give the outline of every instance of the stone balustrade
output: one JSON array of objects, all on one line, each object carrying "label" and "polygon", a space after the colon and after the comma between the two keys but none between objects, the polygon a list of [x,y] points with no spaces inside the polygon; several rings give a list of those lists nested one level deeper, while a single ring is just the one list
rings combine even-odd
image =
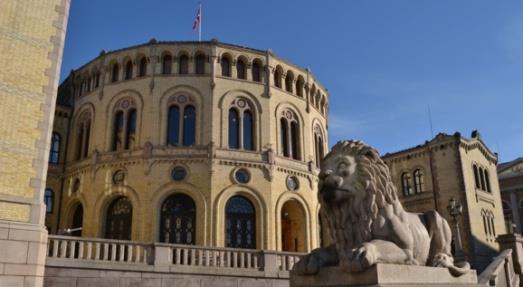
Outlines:
[{"label": "stone balustrade", "polygon": [[66,268],[78,268],[112,270],[142,272],[155,272],[170,273],[232,276],[262,278],[289,278],[289,272],[302,254],[298,253],[243,249],[206,247],[198,246],[140,242],[50,235],[48,240],[47,267]]},{"label": "stone balustrade", "polygon": [[504,287],[515,287],[519,286],[519,276],[514,270],[514,266],[512,256],[513,250],[509,249],[504,249],[498,256],[494,258],[492,262],[482,273],[479,277],[478,280],[479,285],[493,286]]}]

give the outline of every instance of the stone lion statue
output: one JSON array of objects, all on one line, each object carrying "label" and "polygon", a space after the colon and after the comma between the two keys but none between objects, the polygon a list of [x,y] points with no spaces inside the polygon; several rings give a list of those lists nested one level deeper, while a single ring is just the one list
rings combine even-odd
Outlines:
[{"label": "stone lion statue", "polygon": [[452,275],[459,276],[470,271],[470,266],[466,261],[455,265],[451,252],[452,235],[448,222],[435,211],[430,211],[422,214],[406,212],[398,198],[396,189],[391,179],[388,167],[381,159],[376,150],[360,141],[339,141],[322,162],[318,191],[322,214],[327,220],[331,238],[334,245],[314,250],[299,261],[293,268],[300,275],[316,274],[320,268],[327,266],[340,266],[344,270],[350,272],[360,272],[377,263],[405,264],[410,265],[424,265],[448,268]]}]

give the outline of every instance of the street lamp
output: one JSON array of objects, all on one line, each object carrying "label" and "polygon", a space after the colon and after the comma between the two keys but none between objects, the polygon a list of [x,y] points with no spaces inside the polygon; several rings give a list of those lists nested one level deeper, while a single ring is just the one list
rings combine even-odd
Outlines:
[{"label": "street lamp", "polygon": [[462,214],[463,207],[460,202],[453,197],[449,200],[449,206],[448,204],[447,209],[450,215],[453,219],[454,228],[455,230],[453,236],[454,234],[454,244],[455,252],[454,257],[459,260],[463,259],[464,255],[462,250],[462,246],[460,233],[458,217]]}]

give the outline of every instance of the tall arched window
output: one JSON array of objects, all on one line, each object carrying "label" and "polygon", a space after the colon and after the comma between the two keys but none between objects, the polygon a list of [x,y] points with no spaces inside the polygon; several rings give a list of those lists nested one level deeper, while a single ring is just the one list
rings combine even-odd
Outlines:
[{"label": "tall arched window", "polygon": [[179,143],[180,120],[180,110],[178,106],[177,105],[173,105],[169,107],[168,116],[168,127],[167,140],[167,144],[172,145],[178,145]]},{"label": "tall arched window", "polygon": [[132,212],[133,208],[131,203],[127,197],[122,196],[115,199],[109,206],[106,217],[105,232],[105,238],[111,239],[126,240],[131,240],[132,222]]},{"label": "tall arched window", "polygon": [[315,148],[316,162],[316,166],[319,168],[324,155],[324,144],[323,137],[321,129],[318,125],[316,125],[314,131]]},{"label": "tall arched window", "polygon": [[44,198],[44,202],[46,206],[46,213],[51,213],[53,212],[54,198],[54,193],[52,189],[47,188],[45,189]]},{"label": "tall arched window", "polygon": [[321,100],[320,107],[320,111],[322,115],[325,115],[326,113],[326,102],[325,95],[323,95]]},{"label": "tall arched window", "polygon": [[101,75],[99,71],[98,70],[95,74],[95,88],[98,88],[100,84],[100,75]]},{"label": "tall arched window", "polygon": [[76,230],[71,233],[71,236],[76,236],[80,237],[82,235],[83,221],[83,206],[79,203],[73,214],[71,230],[72,229]]},{"label": "tall arched window", "polygon": [[297,81],[296,84],[296,93],[299,97],[303,97],[304,82],[304,78],[301,76],[299,76]]},{"label": "tall arched window", "polygon": [[420,193],[424,192],[424,175],[423,170],[419,169],[418,169],[413,172],[414,181],[415,193]]},{"label": "tall arched window", "polygon": [[75,157],[77,160],[88,157],[89,147],[90,133],[91,117],[91,113],[88,111],[83,111],[78,118],[77,129],[76,146]]},{"label": "tall arched window", "polygon": [[238,149],[240,146],[240,134],[239,136],[240,130],[239,115],[237,110],[234,108],[230,108],[229,111],[229,148],[234,149]]},{"label": "tall arched window", "polygon": [[404,196],[409,196],[414,194],[412,186],[411,177],[409,173],[407,172],[406,172],[402,174],[401,178],[402,184],[402,188]]},{"label": "tall arched window", "polygon": [[277,66],[274,72],[274,85],[279,88],[282,88],[282,76],[283,72],[281,66]]},{"label": "tall arched window", "polygon": [[161,207],[160,232],[160,242],[163,242],[179,244],[195,244],[196,234],[196,207],[194,201],[189,196],[182,194],[174,194],[167,198],[163,203]]},{"label": "tall arched window", "polygon": [[293,92],[293,88],[294,76],[292,72],[293,71],[288,71],[285,80],[285,87],[286,91],[291,93]]},{"label": "tall arched window", "polygon": [[475,181],[475,185],[476,189],[480,189],[481,188],[480,184],[479,171],[477,165],[474,164],[473,167],[474,177]]},{"label": "tall arched window", "polygon": [[310,105],[313,105],[314,107],[314,100],[316,91],[316,87],[315,84],[313,84],[310,91],[309,96],[309,101]]},{"label": "tall arched window", "polygon": [[196,123],[196,114],[195,109],[193,106],[189,105],[184,108],[183,130],[183,145],[185,146],[189,146],[194,145],[195,141],[195,137],[196,131],[195,133]]},{"label": "tall arched window", "polygon": [[60,163],[59,162],[60,148],[61,141],[61,137],[57,132],[53,132],[52,135],[50,148],[49,163],[56,164]]},{"label": "tall arched window", "polygon": [[198,74],[205,74],[205,55],[203,54],[198,54],[195,58],[195,73]]},{"label": "tall arched window", "polygon": [[259,61],[257,60],[253,61],[253,62],[251,70],[252,74],[252,80],[257,82],[261,82],[261,65]]},{"label": "tall arched window", "polygon": [[169,107],[167,115],[167,126],[166,141],[168,145],[185,146],[190,146],[196,144],[196,110],[194,104],[196,103],[192,96],[182,94],[180,95],[171,96],[168,100],[166,105]]},{"label": "tall arched window", "polygon": [[119,78],[119,69],[120,69],[118,64],[116,63],[114,63],[112,67],[112,71],[111,80],[113,82],[117,82]]},{"label": "tall arched window", "polygon": [[489,174],[487,170],[485,168],[484,173],[485,182],[486,190],[487,192],[491,192],[491,188],[490,183]]},{"label": "tall arched window", "polygon": [[132,149],[134,146],[136,141],[137,121],[137,117],[138,117],[135,100],[129,97],[121,99],[115,104],[114,111],[114,116],[112,130],[112,142],[111,149],[114,151],[118,151],[124,149]]},{"label": "tall arched window", "polygon": [[243,196],[234,196],[227,201],[226,205],[225,228],[226,239],[225,241],[226,247],[238,248],[255,249],[256,247],[256,219],[255,210],[251,202]]},{"label": "tall arched window", "polygon": [[163,56],[162,61],[162,74],[171,74],[172,68],[172,56],[168,54],[167,54]]},{"label": "tall arched window", "polygon": [[139,77],[143,77],[146,76],[147,70],[147,58],[145,56],[140,59],[139,70]]},{"label": "tall arched window", "polygon": [[481,190],[486,190],[485,181],[484,172],[483,168],[480,167],[479,169],[480,181],[481,186]]},{"label": "tall arched window", "polygon": [[132,78],[133,70],[133,64],[131,60],[129,60],[126,62],[125,69],[125,80],[128,80]]},{"label": "tall arched window", "polygon": [[137,116],[136,109],[132,109],[128,111],[127,125],[126,138],[125,145],[125,149],[131,149],[134,147],[136,130],[136,124]]},{"label": "tall arched window", "polygon": [[188,56],[184,54],[179,57],[179,74],[188,74],[189,68],[189,60]]},{"label": "tall arched window", "polygon": [[318,111],[319,109],[319,107],[321,96],[320,90],[318,89],[316,94],[315,103],[315,107]]},{"label": "tall arched window", "polygon": [[246,79],[246,66],[244,60],[241,58],[237,60],[236,68],[237,72],[237,78],[240,79]]},{"label": "tall arched window", "polygon": [[229,111],[229,148],[234,149],[255,150],[254,137],[254,128],[253,109],[251,104],[244,98],[235,98],[231,104]]},{"label": "tall arched window", "polygon": [[230,77],[230,66],[231,66],[230,62],[229,57],[224,55],[221,59],[221,72],[222,76],[226,77]]},{"label": "tall arched window", "polygon": [[282,146],[282,153],[285,157],[289,157],[296,160],[301,160],[301,153],[300,142],[301,144],[300,126],[297,117],[295,113],[289,110],[284,110],[281,115],[280,120],[280,130]]}]

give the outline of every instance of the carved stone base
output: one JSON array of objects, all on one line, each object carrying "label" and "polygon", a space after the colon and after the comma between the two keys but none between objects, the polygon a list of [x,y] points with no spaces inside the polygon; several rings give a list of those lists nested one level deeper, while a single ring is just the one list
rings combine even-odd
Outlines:
[{"label": "carved stone base", "polygon": [[470,272],[459,277],[453,277],[446,268],[442,268],[418,266],[383,264],[378,264],[361,273],[348,273],[343,271],[338,267],[330,267],[322,269],[316,276],[301,276],[292,271],[290,275],[290,287],[321,287],[370,286],[387,286],[385,287],[413,286],[478,286],[477,282],[476,270],[471,270]]}]

